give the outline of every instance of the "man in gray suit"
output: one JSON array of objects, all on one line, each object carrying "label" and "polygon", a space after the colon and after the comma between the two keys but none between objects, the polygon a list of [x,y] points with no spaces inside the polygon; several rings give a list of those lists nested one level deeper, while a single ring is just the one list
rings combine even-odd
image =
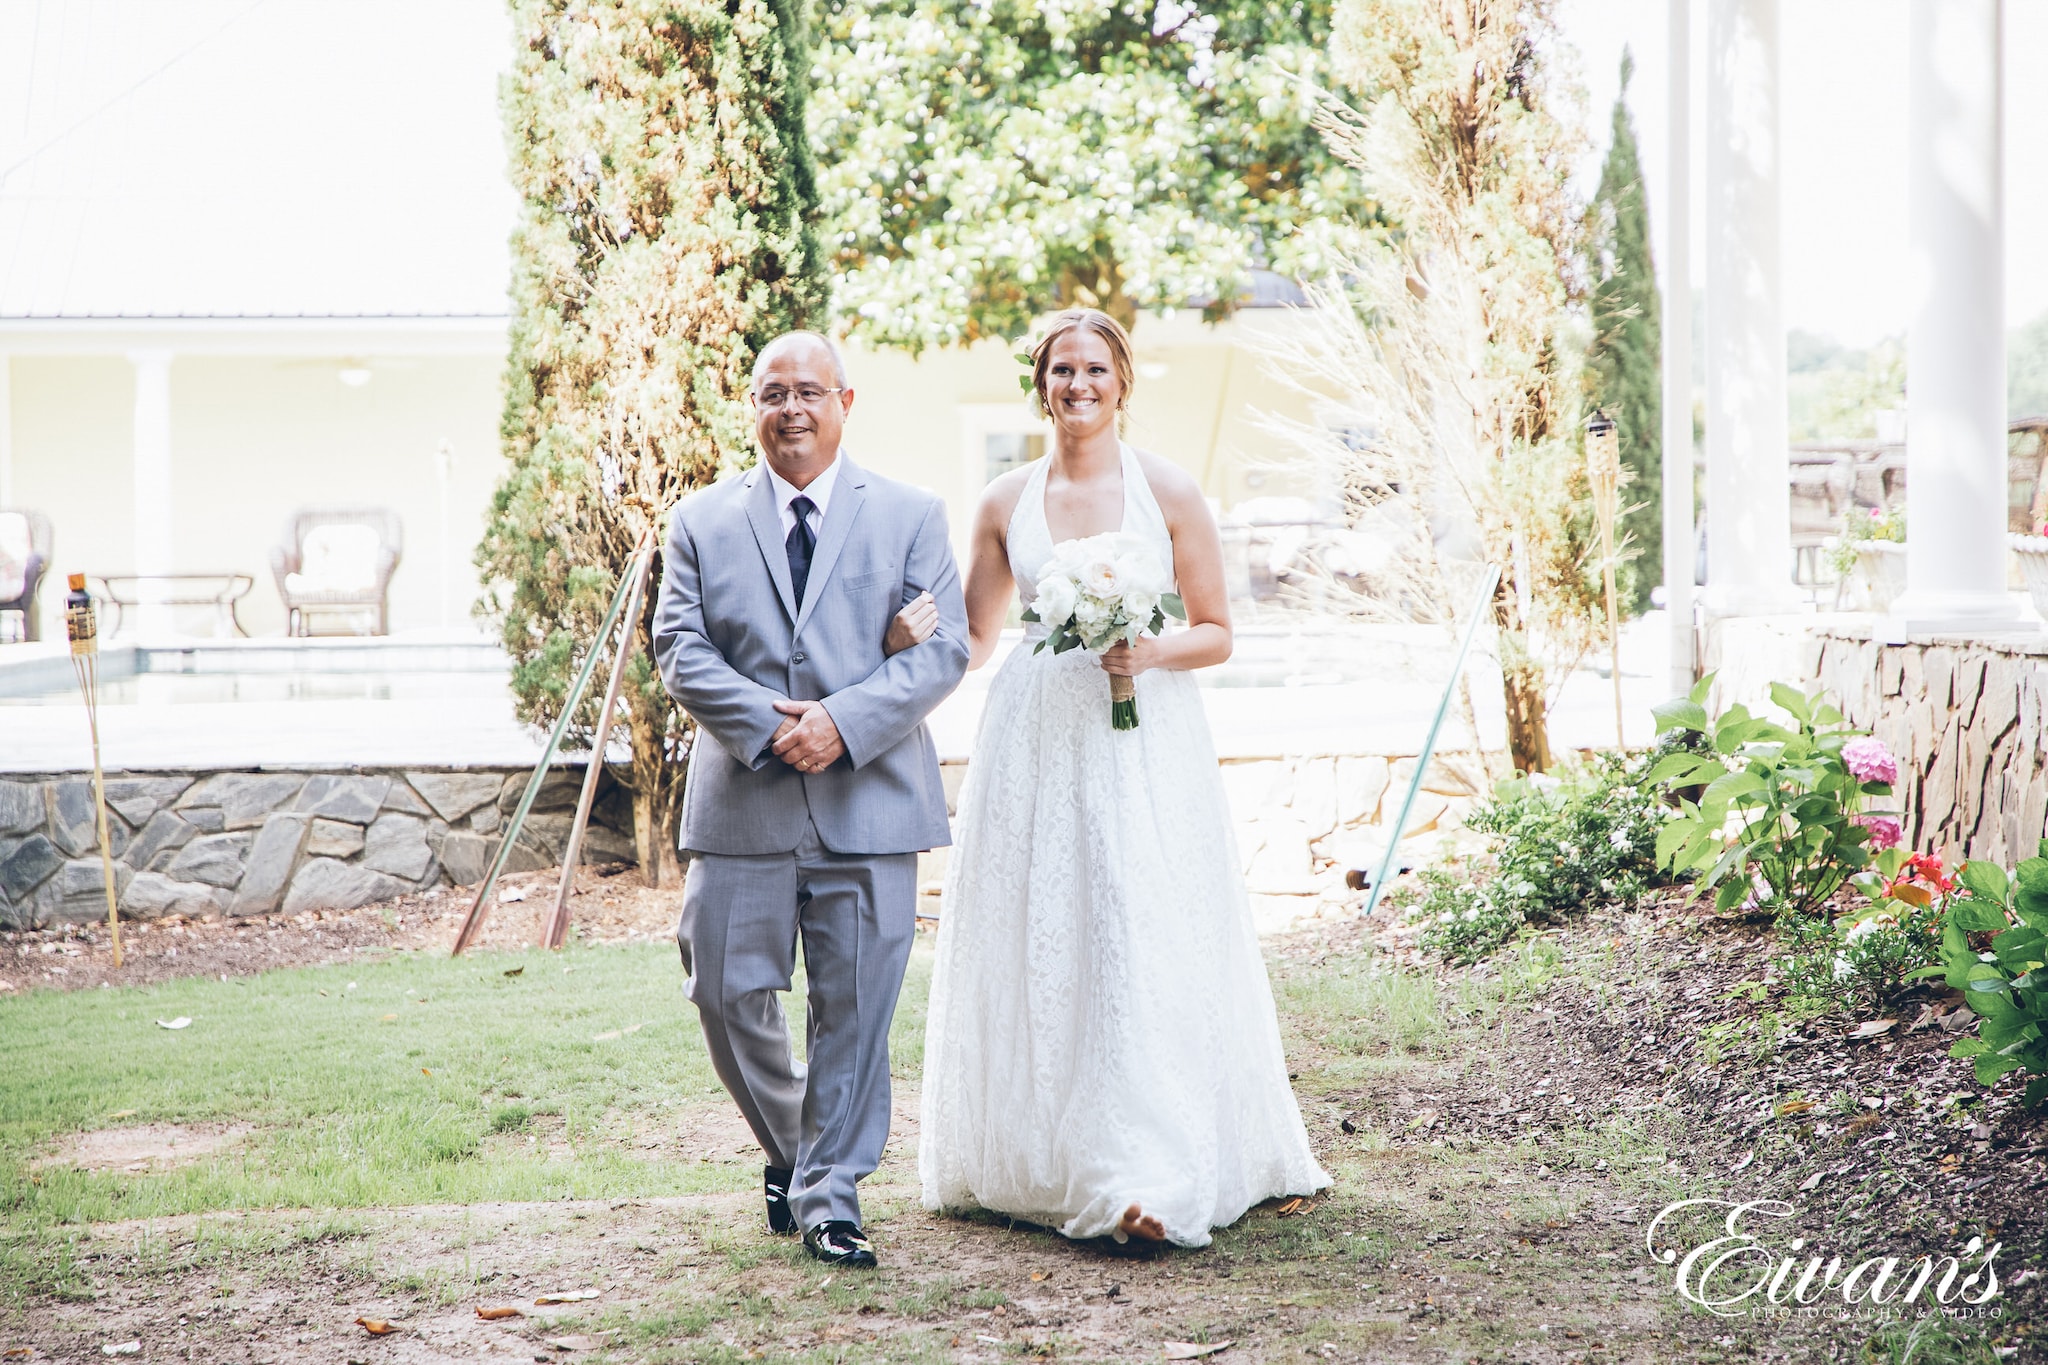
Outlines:
[{"label": "man in gray suit", "polygon": [[[811,1254],[833,1265],[876,1264],[861,1227],[856,1182],[877,1167],[891,1124],[888,1033],[915,929],[916,853],[950,843],[944,792],[925,717],[962,679],[968,658],[966,614],[941,502],[934,495],[860,470],[839,449],[853,395],[837,352],[823,336],[799,331],[779,338],[760,352],[751,388],[762,460],[749,472],[684,498],[671,517],[653,650],[667,689],[695,721],[679,843],[689,862],[678,939],[713,1064],[768,1156],[764,1184],[771,1229],[802,1232]],[[807,971],[808,1066],[794,1062],[778,992],[790,990],[798,935]]]}]

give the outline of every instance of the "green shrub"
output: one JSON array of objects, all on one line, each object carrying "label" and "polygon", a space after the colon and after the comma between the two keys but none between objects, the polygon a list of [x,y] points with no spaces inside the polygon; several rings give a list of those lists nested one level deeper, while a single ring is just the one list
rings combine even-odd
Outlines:
[{"label": "green shrub", "polygon": [[1494,837],[1495,847],[1481,864],[1452,863],[1424,871],[1422,897],[1410,917],[1421,925],[1420,947],[1453,962],[1477,962],[1516,935],[1525,924],[1552,925],[1597,904],[1633,905],[1655,877],[1654,847],[1663,811],[1642,779],[1649,762],[1643,757],[1600,756],[1585,768],[1561,777],[1518,775],[1497,785],[1494,798],[1467,818],[1468,827]]},{"label": "green shrub", "polygon": [[[1711,752],[1673,751],[1650,768],[1645,781],[1665,787],[1680,807],[1656,839],[1657,862],[1675,873],[1697,873],[1703,888],[1716,888],[1714,907],[1725,912],[1751,900],[1785,914],[1810,916],[1822,910],[1850,878],[1870,865],[1872,835],[1895,844],[1900,830],[1893,816],[1861,814],[1863,798],[1890,794],[1889,780],[1871,778],[1872,771],[1895,771],[1895,762],[1875,741],[1863,740],[1864,755],[1843,750],[1862,737],[1835,708],[1783,684],[1771,685],[1772,700],[1793,718],[1793,727],[1784,727],[1737,704],[1711,719],[1703,706],[1713,678],[1710,674],[1689,695],[1654,708],[1660,732],[1687,731],[1702,738]],[[1686,793],[1705,784],[1696,797]]]},{"label": "green shrub", "polygon": [[1996,864],[1980,861],[1966,862],[1959,876],[1963,891],[1951,900],[1941,934],[1941,966],[1925,969],[1924,975],[1942,974],[1949,986],[1962,991],[1970,1008],[1979,1016],[1977,1037],[1959,1041],[1951,1050],[1952,1057],[1973,1059],[1977,1082],[1989,1087],[2010,1071],[2030,1073],[2022,1102],[2029,1108],[2048,1098],[2048,932],[2048,840],[2042,840],[2037,857],[2022,861],[2010,875]]},{"label": "green shrub", "polygon": [[1885,1010],[1916,987],[1925,969],[1941,960],[1941,930],[1948,897],[1954,889],[1938,857],[1906,854],[1895,848],[1878,853],[1873,869],[1855,880],[1868,899],[1866,904],[1837,918],[1786,916],[1777,927],[1788,952],[1784,966],[1792,995],[1853,1012]]},{"label": "green shrub", "polygon": [[1494,897],[1535,924],[1555,924],[1593,904],[1634,904],[1655,878],[1655,844],[1664,813],[1653,791],[1641,781],[1647,765],[1643,759],[1603,755],[1582,771],[1552,782],[1519,774],[1497,785],[1495,799],[1468,818],[1468,827],[1496,836]]},{"label": "green shrub", "polygon": [[1500,906],[1488,891],[1469,880],[1470,872],[1454,864],[1425,869],[1419,874],[1423,885],[1422,899],[1409,914],[1423,925],[1419,941],[1422,950],[1460,964],[1478,961],[1515,936],[1525,921],[1518,911]]}]

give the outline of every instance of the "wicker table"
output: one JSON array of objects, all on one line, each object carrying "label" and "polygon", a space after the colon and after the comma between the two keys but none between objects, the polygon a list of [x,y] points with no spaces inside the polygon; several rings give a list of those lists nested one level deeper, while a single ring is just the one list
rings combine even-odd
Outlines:
[{"label": "wicker table", "polygon": [[236,614],[236,603],[253,588],[253,575],[231,572],[134,575],[95,575],[92,580],[100,586],[100,600],[113,607],[113,619],[106,629],[108,636],[118,632],[127,609],[148,605],[186,606],[213,605],[223,634],[247,637]]}]

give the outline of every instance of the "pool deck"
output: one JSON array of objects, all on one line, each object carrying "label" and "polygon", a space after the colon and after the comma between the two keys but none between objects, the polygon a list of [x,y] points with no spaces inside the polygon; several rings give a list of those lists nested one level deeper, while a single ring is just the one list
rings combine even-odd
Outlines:
[{"label": "pool deck", "polygon": [[[536,762],[545,738],[513,718],[508,697],[498,706],[503,669],[477,668],[476,639],[400,639],[383,644],[388,668],[421,671],[435,657],[471,675],[475,694],[455,697],[273,701],[168,701],[147,699],[99,707],[102,759],[108,770],[390,766],[512,766]],[[1241,629],[1236,659],[1204,682],[1202,693],[1221,758],[1244,759],[1310,754],[1408,755],[1418,752],[1449,667],[1450,646],[1441,628],[1335,628],[1326,632]],[[61,691],[71,673],[65,645],[0,645],[0,678],[49,673],[41,704],[0,704],[0,772],[83,771],[91,761],[84,703]],[[256,642],[189,642],[203,672],[232,666],[361,672],[373,658],[372,641]],[[1665,698],[1662,614],[1654,614],[1624,630],[1623,687],[1630,745],[1648,744],[1655,730],[1649,707]],[[1561,750],[1614,744],[1613,698],[1606,677],[1583,668],[1566,680],[1551,714],[1552,744]],[[930,720],[942,758],[969,758],[994,665],[974,673]],[[1499,749],[1504,741],[1497,666],[1476,644],[1468,672],[1483,748]],[[1472,748],[1471,733],[1454,711],[1438,746],[1445,751]]]}]

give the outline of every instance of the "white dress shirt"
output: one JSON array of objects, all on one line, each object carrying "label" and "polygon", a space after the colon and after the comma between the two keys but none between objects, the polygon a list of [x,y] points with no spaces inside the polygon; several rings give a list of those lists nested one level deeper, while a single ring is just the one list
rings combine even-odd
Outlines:
[{"label": "white dress shirt", "polygon": [[815,509],[808,514],[807,523],[815,540],[819,533],[836,480],[839,456],[836,452],[833,461],[803,489],[798,489],[775,473],[771,466],[767,468],[775,496],[785,543],[795,524],[796,515],[791,506],[793,500],[800,496],[809,498]]}]

